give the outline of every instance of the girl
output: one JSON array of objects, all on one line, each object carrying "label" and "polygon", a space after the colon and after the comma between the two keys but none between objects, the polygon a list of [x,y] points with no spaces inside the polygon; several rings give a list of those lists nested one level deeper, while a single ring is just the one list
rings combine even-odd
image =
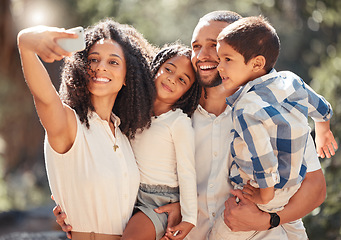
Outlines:
[{"label": "girl", "polygon": [[61,29],[46,27],[29,28],[20,32],[18,36],[18,46],[21,56],[24,75],[33,97],[40,120],[46,132],[45,149],[45,160],[51,190],[55,200],[67,215],[66,222],[73,226],[72,239],[77,240],[103,239],[108,240],[119,239],[132,213],[140,180],[138,170],[128,138],[133,138],[137,130],[149,125],[154,91],[148,63],[149,51],[140,47],[147,47],[145,39],[132,28],[107,19],[86,30],[86,49],[73,55],[65,60],[60,91],[60,96],[56,91],[47,72],[37,56],[49,62],[60,59],[69,54],[56,44],[57,38],[72,38],[76,36]]},{"label": "girl", "polygon": [[141,179],[135,213],[128,223],[122,237],[123,240],[132,239],[159,239],[164,235],[167,224],[167,217],[166,213],[158,214],[153,210],[158,207],[167,204],[180,201],[182,218],[182,222],[169,231],[173,239],[183,239],[196,224],[197,214],[196,176],[194,165],[194,133],[189,118],[196,108],[200,97],[201,89],[195,77],[190,58],[192,50],[180,44],[175,44],[164,48],[157,54],[151,65],[157,95],[154,101],[152,122],[149,129],[138,133],[131,143],[140,172]]}]

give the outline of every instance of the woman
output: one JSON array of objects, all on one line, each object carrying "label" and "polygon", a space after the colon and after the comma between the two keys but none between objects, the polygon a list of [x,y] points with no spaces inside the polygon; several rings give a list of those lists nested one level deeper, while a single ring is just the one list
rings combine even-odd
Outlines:
[{"label": "woman", "polygon": [[[151,108],[155,91],[151,79],[148,62],[153,53],[149,50],[147,42],[131,27],[117,23],[111,20],[105,20],[86,30],[86,49],[72,55],[60,48],[56,42],[57,38],[71,38],[76,36],[59,29],[44,27],[29,28],[20,32],[18,36],[18,43],[24,75],[33,97],[40,120],[46,132],[45,149],[45,159],[51,191],[56,202],[69,217],[65,221],[73,226],[72,239],[119,239],[132,213],[139,184],[139,174],[128,138],[134,138],[136,131],[150,125]],[[65,61],[59,95],[56,91],[46,70],[38,58],[37,54],[44,60],[50,62],[69,56]]]}]

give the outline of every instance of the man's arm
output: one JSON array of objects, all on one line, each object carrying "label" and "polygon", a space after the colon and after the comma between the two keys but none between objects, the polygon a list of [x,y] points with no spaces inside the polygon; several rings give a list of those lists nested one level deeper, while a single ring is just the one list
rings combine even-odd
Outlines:
[{"label": "man's arm", "polygon": [[[326,196],[326,185],[323,173],[321,169],[312,172],[308,172],[301,186],[282,211],[277,212],[281,219],[280,224],[288,223],[303,217],[322,204]],[[240,200],[238,204],[235,201],[235,197],[231,197],[225,202],[224,219],[225,223],[229,226],[232,231],[250,231],[254,230],[261,231],[267,230],[270,226],[270,215],[258,209],[255,204],[243,197],[241,190],[233,190],[232,193],[237,195]],[[301,200],[305,198],[305,202]]]},{"label": "man's arm", "polygon": [[[176,203],[171,203],[160,207],[153,210],[157,213],[167,213],[168,217],[167,222],[168,220],[167,231],[171,230],[170,228],[177,225],[178,224],[182,221],[181,211],[179,202],[174,202]],[[169,240],[169,238],[165,235],[159,240]]]},{"label": "man's arm", "polygon": [[67,237],[67,238],[71,239],[71,232],[72,228],[71,225],[66,225],[65,221],[66,217],[66,214],[62,212],[60,206],[56,206],[53,210],[53,212],[56,218],[56,222],[61,226],[62,230],[66,233]]},{"label": "man's arm", "polygon": [[[326,184],[325,179],[323,173],[321,169],[315,171],[307,173],[305,178],[299,190],[291,198],[288,203],[283,210],[277,213],[280,216],[281,220],[280,224],[287,223],[298,219],[303,217],[312,211],[323,203],[325,199],[326,195]],[[304,199],[304,201],[301,200]]]},{"label": "man's arm", "polygon": [[[153,210],[158,213],[167,213],[168,215],[168,224],[167,228],[172,227],[180,223],[181,221],[181,217],[180,202],[175,202],[177,203],[173,203],[162,206]],[[54,216],[55,214],[57,224],[61,227],[63,231],[67,234],[67,238],[71,239],[71,234],[72,226],[65,223],[66,215],[63,211],[62,213],[61,210],[60,206],[56,206],[53,210]],[[164,240],[169,240],[169,238],[165,236],[161,239]],[[51,198],[54,200],[52,195]]]}]

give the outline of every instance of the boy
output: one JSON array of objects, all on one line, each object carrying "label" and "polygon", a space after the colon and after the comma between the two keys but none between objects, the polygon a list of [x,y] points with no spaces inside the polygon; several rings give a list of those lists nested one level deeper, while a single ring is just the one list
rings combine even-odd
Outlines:
[{"label": "boy", "polygon": [[[316,128],[317,138],[316,142],[325,146],[328,141],[337,149],[336,143],[329,126],[329,121],[332,115],[331,105],[322,97],[318,95],[296,75],[290,72],[277,72],[273,68],[278,58],[280,46],[279,39],[274,28],[262,17],[249,17],[240,19],[226,27],[218,36],[217,52],[220,59],[218,70],[223,82],[224,88],[237,91],[227,99],[227,104],[232,107],[233,127],[233,139],[231,146],[232,165],[230,169],[230,179],[235,188],[242,188],[248,181],[254,187],[245,187],[243,191],[246,198],[256,203],[261,210],[272,213],[271,227],[278,227],[280,220],[276,212],[281,210],[288,202],[290,198],[298,189],[306,173],[306,164],[303,156],[305,151],[307,139],[310,132],[307,119],[308,115],[314,119]],[[246,239],[257,234],[257,232],[231,232],[224,223],[222,218],[218,218],[210,235],[210,239]],[[299,230],[285,229],[289,232],[293,230],[290,239],[308,239],[302,223]],[[319,155],[323,155],[318,144]],[[329,149],[332,153],[335,149]]]}]

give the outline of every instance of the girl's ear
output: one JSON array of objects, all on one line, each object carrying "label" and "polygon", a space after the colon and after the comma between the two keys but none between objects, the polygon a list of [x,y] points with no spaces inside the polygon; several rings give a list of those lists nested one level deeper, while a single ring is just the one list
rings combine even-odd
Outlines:
[{"label": "girl's ear", "polygon": [[257,56],[252,59],[252,67],[254,72],[257,72],[263,69],[264,69],[265,63],[266,65],[266,60],[264,56],[260,55]]}]

